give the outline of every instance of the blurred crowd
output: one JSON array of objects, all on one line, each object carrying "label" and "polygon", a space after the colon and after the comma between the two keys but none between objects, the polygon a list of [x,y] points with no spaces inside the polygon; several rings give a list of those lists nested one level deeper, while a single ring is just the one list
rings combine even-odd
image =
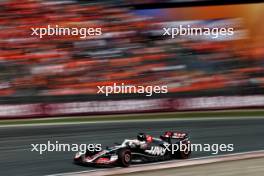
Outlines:
[{"label": "blurred crowd", "polygon": [[[239,50],[233,48],[230,42],[209,41],[177,40],[154,35],[150,32],[154,21],[148,18],[135,15],[129,8],[119,7],[117,3],[105,3],[98,1],[85,4],[73,1],[16,0],[14,1],[0,1],[0,96],[4,97],[31,96],[42,96],[94,94],[98,91],[97,86],[110,85],[114,83],[124,83],[128,85],[167,85],[169,92],[192,92],[218,90],[231,88],[239,89],[244,86],[253,90],[264,87],[264,55],[263,48],[246,48]],[[101,27],[103,35],[99,36],[93,36],[83,39],[77,36],[49,36],[41,39],[31,35],[31,28],[47,26],[49,24],[74,27]]]}]

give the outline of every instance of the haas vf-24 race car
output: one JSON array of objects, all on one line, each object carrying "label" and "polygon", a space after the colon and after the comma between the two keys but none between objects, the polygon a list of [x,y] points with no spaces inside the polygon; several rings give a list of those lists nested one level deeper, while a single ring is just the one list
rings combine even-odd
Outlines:
[{"label": "haas vf-24 race car", "polygon": [[180,150],[178,146],[178,150],[175,150],[175,145],[179,146],[184,144],[186,146],[190,145],[189,137],[187,133],[177,132],[173,132],[169,131],[160,136],[160,138],[155,138],[151,136],[144,133],[140,133],[137,135],[137,139],[125,139],[122,144],[117,145],[112,147],[106,147],[106,149],[99,151],[94,151],[92,152],[87,150],[85,153],[79,152],[75,155],[74,159],[74,163],[81,165],[95,165],[106,165],[128,167],[132,163],[142,163],[160,161],[168,160],[173,159],[186,159],[190,157],[191,152],[188,147],[185,147],[185,150]]}]

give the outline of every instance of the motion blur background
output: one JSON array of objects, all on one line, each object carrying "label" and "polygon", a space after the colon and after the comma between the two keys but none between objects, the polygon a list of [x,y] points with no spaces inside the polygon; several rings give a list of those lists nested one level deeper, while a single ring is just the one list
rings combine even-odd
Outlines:
[{"label": "motion blur background", "polygon": [[[245,106],[260,106],[252,103],[256,102],[255,98],[260,97],[264,92],[264,23],[264,3],[213,5],[213,3],[203,6],[191,6],[191,3],[187,3],[187,7],[180,3],[172,3],[168,1],[169,5],[160,4],[155,4],[161,1],[140,1],[141,5],[136,1],[131,2],[123,0],[115,1],[108,0],[104,1],[58,1],[36,0],[15,0],[13,1],[0,1],[0,100],[2,117],[13,116],[24,116],[54,115],[48,111],[61,107],[63,112],[68,108],[76,108],[68,113],[82,113],[118,112],[121,107],[126,107],[124,103],[131,99],[130,106],[135,105],[134,109],[138,109],[135,104],[146,104],[145,99],[159,101],[155,104],[156,108],[150,107],[139,109],[143,110],[181,110],[178,105],[194,98],[214,98],[205,100],[209,107],[213,108],[212,104],[220,101],[214,97],[221,97],[222,104],[226,104],[234,95],[238,100],[232,107],[238,106],[243,101]],[[234,36],[216,38],[197,36],[183,36],[172,39],[168,37],[162,36],[162,27],[189,24],[194,27],[234,27]],[[98,90],[97,86],[113,85],[113,83],[126,83],[126,85],[168,85],[169,94],[155,95],[149,98],[141,95],[112,95],[108,97],[96,94]],[[31,35],[31,27],[43,27],[50,24],[68,27],[102,27],[103,36],[92,36],[82,40],[79,36],[48,36],[41,39]],[[105,100],[110,108],[102,111],[97,108],[106,107]],[[111,104],[111,100],[122,102]],[[92,105],[82,104],[92,101]],[[264,105],[263,99],[257,101]],[[225,108],[218,105],[216,108]],[[117,103],[119,107],[114,107]],[[133,109],[123,109],[129,111]],[[75,104],[66,104],[76,102]]]}]

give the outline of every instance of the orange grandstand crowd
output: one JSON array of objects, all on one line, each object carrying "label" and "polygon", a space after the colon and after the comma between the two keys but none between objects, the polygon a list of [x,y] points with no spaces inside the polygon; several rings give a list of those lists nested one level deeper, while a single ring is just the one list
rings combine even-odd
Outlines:
[{"label": "orange grandstand crowd", "polygon": [[[67,95],[94,94],[98,91],[97,86],[102,86],[125,83],[127,85],[167,85],[170,93],[206,91],[235,87],[248,86],[254,88],[264,86],[264,77],[263,48],[259,48],[250,53],[246,47],[243,51],[232,48],[230,42],[198,41],[165,39],[161,37],[153,36],[148,32],[155,21],[134,14],[127,8],[119,7],[115,4],[100,3],[82,4],[77,2],[69,1],[16,0],[0,2],[0,96],[4,97],[15,96],[46,96]],[[100,27],[103,35],[97,36],[89,36],[84,39],[77,36],[49,36],[42,38],[31,35],[31,28],[40,28],[49,25],[57,25],[67,27]]]}]

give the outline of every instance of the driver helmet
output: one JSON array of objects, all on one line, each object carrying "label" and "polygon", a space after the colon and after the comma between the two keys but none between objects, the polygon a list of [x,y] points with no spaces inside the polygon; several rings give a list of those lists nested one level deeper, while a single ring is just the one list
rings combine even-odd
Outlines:
[{"label": "driver helmet", "polygon": [[140,133],[137,135],[137,139],[140,141],[146,141],[146,134],[142,133]]}]

